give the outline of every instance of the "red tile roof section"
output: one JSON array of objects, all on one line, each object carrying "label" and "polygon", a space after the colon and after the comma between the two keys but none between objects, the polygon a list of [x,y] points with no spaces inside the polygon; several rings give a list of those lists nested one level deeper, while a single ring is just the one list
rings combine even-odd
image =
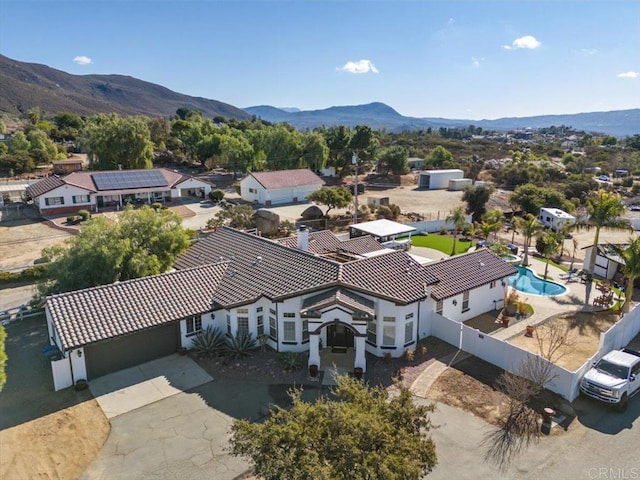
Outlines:
[{"label": "red tile roof section", "polygon": [[292,169],[290,170],[285,170],[262,172],[254,172],[250,173],[261,185],[267,189],[278,189],[310,185],[323,185],[326,183],[321,178],[309,169]]}]

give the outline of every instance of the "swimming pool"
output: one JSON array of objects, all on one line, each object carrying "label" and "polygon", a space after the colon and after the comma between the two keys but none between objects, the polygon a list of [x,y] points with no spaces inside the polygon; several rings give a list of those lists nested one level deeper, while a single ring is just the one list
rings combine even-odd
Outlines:
[{"label": "swimming pool", "polygon": [[545,280],[538,276],[531,270],[525,267],[519,266],[515,266],[518,270],[518,274],[514,275],[509,278],[509,285],[513,287],[517,290],[525,293],[544,296],[555,296],[564,294],[567,290],[567,288],[557,283]]}]

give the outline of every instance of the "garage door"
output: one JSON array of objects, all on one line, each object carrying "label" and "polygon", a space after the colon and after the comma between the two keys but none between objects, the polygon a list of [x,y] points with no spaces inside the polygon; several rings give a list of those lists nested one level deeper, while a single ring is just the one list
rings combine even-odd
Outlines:
[{"label": "garage door", "polygon": [[173,323],[96,344],[85,347],[87,369],[89,380],[112,372],[120,370],[175,353],[178,349],[180,336],[179,329],[179,321]]},{"label": "garage door", "polygon": [[274,204],[291,203],[293,200],[292,193],[292,189],[281,189],[277,190],[271,190],[270,193],[271,204],[276,205]]}]

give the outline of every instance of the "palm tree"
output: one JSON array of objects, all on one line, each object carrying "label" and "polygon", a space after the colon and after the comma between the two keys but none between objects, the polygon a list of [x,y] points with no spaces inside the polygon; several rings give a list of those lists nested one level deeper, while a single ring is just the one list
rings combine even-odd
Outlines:
[{"label": "palm tree", "polygon": [[601,190],[595,192],[587,199],[586,206],[589,217],[587,221],[587,228],[594,227],[595,231],[593,246],[588,264],[584,268],[592,273],[595,265],[596,252],[599,239],[600,229],[603,227],[621,229],[629,229],[630,225],[628,221],[620,218],[624,211],[624,205],[621,200],[620,196],[616,193]]},{"label": "palm tree", "polygon": [[559,251],[563,241],[563,235],[549,230],[539,235],[536,242],[536,248],[541,255],[546,259],[546,263],[544,275],[545,280],[547,277],[550,257]]},{"label": "palm tree", "polygon": [[453,223],[454,231],[454,239],[452,251],[451,256],[456,255],[456,247],[457,237],[459,232],[463,230],[465,225],[467,222],[467,216],[463,207],[457,207],[446,219],[447,222]]},{"label": "palm tree", "polygon": [[497,238],[497,233],[503,225],[505,221],[505,216],[503,212],[499,208],[495,208],[486,212],[482,219],[488,224],[491,225],[491,231],[494,235],[494,240],[498,239]]},{"label": "palm tree", "polygon": [[622,272],[626,279],[625,300],[621,310],[625,313],[629,312],[631,304],[631,299],[633,295],[634,285],[635,278],[640,278],[640,237],[630,238],[630,243],[627,247],[619,246],[614,246],[619,256],[624,259],[624,264],[622,267]]},{"label": "palm tree", "polygon": [[528,264],[528,251],[530,247],[532,237],[533,237],[544,228],[542,224],[534,215],[529,213],[524,217],[517,217],[514,219],[516,228],[524,235],[524,253],[522,265],[527,266]]}]

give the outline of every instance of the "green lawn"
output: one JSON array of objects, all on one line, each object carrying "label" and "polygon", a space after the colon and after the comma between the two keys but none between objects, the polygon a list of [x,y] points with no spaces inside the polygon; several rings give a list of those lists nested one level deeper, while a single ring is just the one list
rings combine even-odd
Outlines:
[{"label": "green lawn", "polygon": [[[438,250],[448,255],[451,254],[453,246],[453,238],[447,235],[433,234],[427,235],[417,235],[411,237],[412,244],[413,246],[430,248]],[[469,241],[461,241],[459,238],[456,244],[456,254],[463,253],[467,251],[471,246],[475,245],[475,242]]]}]

